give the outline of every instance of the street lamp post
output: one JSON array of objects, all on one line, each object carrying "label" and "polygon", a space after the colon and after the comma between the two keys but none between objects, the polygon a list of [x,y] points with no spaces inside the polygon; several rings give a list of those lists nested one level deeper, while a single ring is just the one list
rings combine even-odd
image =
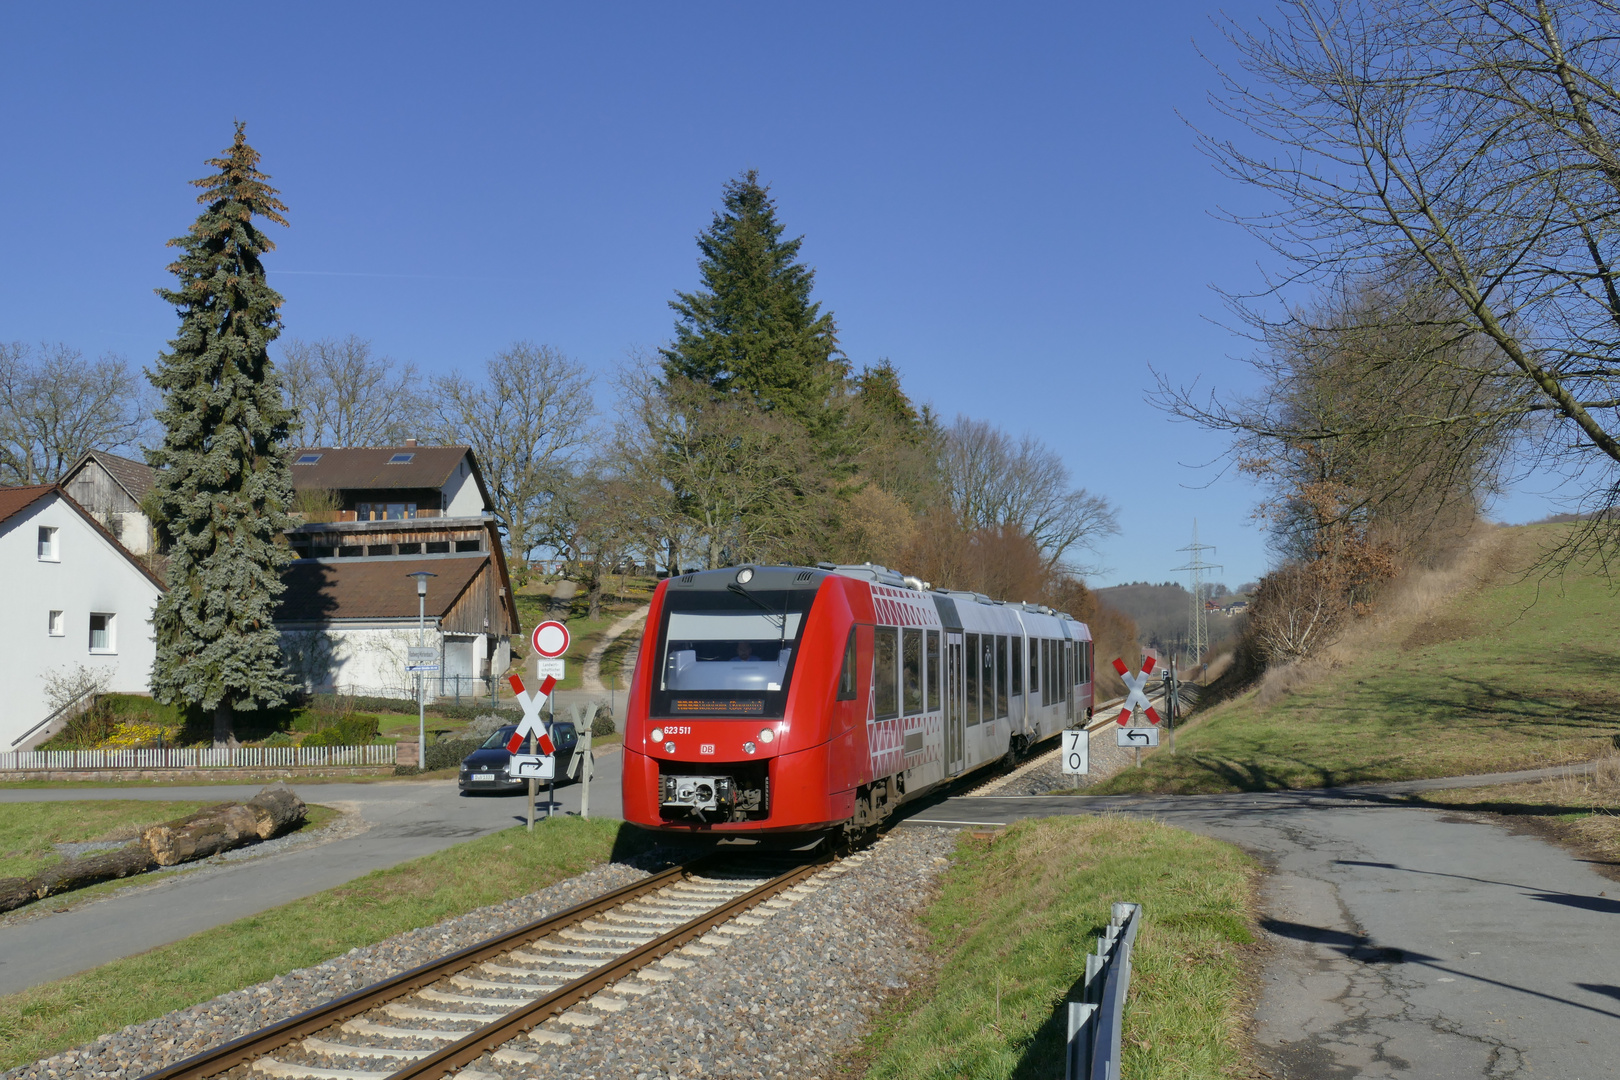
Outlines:
[{"label": "street lamp post", "polygon": [[[424,674],[420,669],[417,673],[419,712],[418,765],[419,771],[425,771],[425,694]],[[425,647],[425,598],[427,590],[427,578],[437,575],[426,571],[418,571],[407,575],[415,579],[419,605],[419,628],[418,647]]]}]

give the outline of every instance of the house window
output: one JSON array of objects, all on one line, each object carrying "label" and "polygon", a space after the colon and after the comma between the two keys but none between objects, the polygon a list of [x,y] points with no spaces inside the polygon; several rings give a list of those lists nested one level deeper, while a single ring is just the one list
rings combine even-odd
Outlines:
[{"label": "house window", "polygon": [[441,554],[450,552],[450,543],[447,541],[431,541],[426,543],[426,549],[428,554]]},{"label": "house window", "polygon": [[299,465],[312,465],[318,462],[322,455],[318,453],[301,454],[295,461],[294,464]]},{"label": "house window", "polygon": [[38,530],[38,560],[43,561],[60,561],[57,535],[59,530],[55,527],[40,526]]},{"label": "house window", "polygon": [[422,543],[403,543],[396,546],[399,555],[407,555],[422,554]]},{"label": "house window", "polygon": [[357,520],[362,521],[368,521],[373,519],[371,515],[372,509],[371,504],[367,503],[359,503],[357,506]]},{"label": "house window", "polygon": [[48,635],[54,637],[61,637],[65,635],[65,627],[64,612],[60,610],[50,610],[48,620]]},{"label": "house window", "polygon": [[89,617],[89,647],[91,653],[112,653],[116,651],[115,630],[115,613],[91,613]]},{"label": "house window", "polygon": [[460,552],[475,552],[481,550],[481,543],[479,539],[472,539],[470,540],[459,540],[455,541],[455,551]]},{"label": "house window", "polygon": [[414,453],[396,453],[389,458],[388,464],[409,464],[414,458]]}]

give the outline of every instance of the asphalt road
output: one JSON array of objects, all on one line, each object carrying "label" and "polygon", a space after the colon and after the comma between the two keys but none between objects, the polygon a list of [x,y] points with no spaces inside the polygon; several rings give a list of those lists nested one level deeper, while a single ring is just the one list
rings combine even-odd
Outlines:
[{"label": "asphalt road", "polygon": [[[455,780],[292,784],[303,800],[357,813],[368,827],[354,836],[212,867],[116,892],[112,897],[66,911],[0,925],[0,994],[8,994],[165,944],[344,883],[376,869],[384,868],[526,821],[526,800],[519,796],[460,797]],[[0,790],[0,803],[102,799],[190,800],[222,801],[252,797],[263,785],[94,788],[79,784],[59,788]],[[620,818],[620,753],[599,755],[596,775],[590,786],[592,816]],[[581,787],[572,783],[556,790],[556,813],[578,813]]]},{"label": "asphalt road", "polygon": [[920,810],[907,820],[909,828],[934,823],[989,824],[1038,815],[1116,812],[1146,816],[1237,844],[1261,858],[1271,871],[1262,887],[1263,927],[1272,946],[1256,1016],[1259,1048],[1272,1075],[1291,1078],[1420,1077],[1430,1080],[1541,1076],[1572,1080],[1620,1077],[1620,884],[1561,848],[1479,817],[1404,806],[1387,796],[1406,791],[1501,782],[1500,776],[1333,791],[1167,798],[1103,797],[961,797]]}]

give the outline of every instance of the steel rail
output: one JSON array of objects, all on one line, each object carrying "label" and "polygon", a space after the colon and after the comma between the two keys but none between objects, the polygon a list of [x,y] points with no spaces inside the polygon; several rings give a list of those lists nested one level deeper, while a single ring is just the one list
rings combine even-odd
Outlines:
[{"label": "steel rail", "polygon": [[411,993],[441,979],[676,882],[707,867],[717,858],[711,855],[670,869],[411,969],[145,1075],[141,1080],[202,1080],[254,1060],[307,1035]]},{"label": "steel rail", "polygon": [[588,973],[545,996],[510,1013],[390,1075],[388,1080],[437,1080],[465,1066],[619,980],[677,950],[694,939],[806,879],[834,858],[831,854],[823,854],[811,862],[779,876],[742,895]]}]

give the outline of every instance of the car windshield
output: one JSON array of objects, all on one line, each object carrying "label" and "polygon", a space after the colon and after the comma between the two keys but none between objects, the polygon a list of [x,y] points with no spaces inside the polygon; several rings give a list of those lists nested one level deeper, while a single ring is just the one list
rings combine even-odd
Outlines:
[{"label": "car windshield", "polygon": [[[558,721],[550,724],[550,733],[555,744],[561,747],[571,746],[577,742],[577,733],[573,722]],[[480,749],[504,749],[513,734],[517,730],[516,725],[507,725],[499,728],[481,745]]]},{"label": "car windshield", "polygon": [[814,592],[810,590],[760,590],[744,594],[739,591],[667,592],[661,632],[661,661],[655,709],[663,715],[780,715],[792,672],[792,661]]},{"label": "car windshield", "polygon": [[503,748],[516,730],[516,725],[509,725],[498,728],[482,745],[480,749],[492,749]]}]

